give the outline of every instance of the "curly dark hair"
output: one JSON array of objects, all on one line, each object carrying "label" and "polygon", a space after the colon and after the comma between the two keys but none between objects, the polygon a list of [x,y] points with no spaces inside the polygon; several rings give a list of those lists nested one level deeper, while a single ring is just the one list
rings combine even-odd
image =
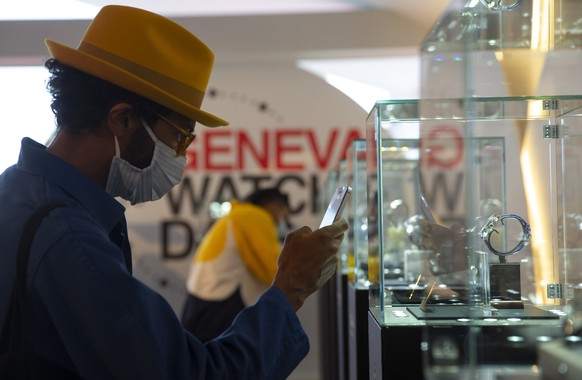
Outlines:
[{"label": "curly dark hair", "polygon": [[171,111],[164,107],[139,95],[106,81],[64,64],[53,58],[46,61],[44,65],[51,75],[47,83],[46,87],[52,97],[51,108],[55,116],[57,128],[62,128],[74,133],[78,133],[84,129],[97,129],[101,122],[105,119],[110,108],[114,105],[121,102],[131,104],[139,115],[143,117],[150,123],[156,118],[152,112],[167,116]]}]

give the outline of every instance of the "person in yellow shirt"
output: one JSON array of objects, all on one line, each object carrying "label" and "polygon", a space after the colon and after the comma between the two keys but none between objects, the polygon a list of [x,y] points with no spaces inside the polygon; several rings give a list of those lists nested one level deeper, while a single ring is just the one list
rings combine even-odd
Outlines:
[{"label": "person in yellow shirt", "polygon": [[255,191],[242,201],[233,200],[230,212],[215,222],[204,237],[196,251],[190,267],[186,285],[188,293],[182,314],[182,323],[185,328],[203,342],[216,337],[230,326],[236,316],[242,309],[255,303],[261,294],[270,286],[277,271],[277,260],[282,247],[278,233],[279,226],[285,226],[290,211],[288,195],[275,188],[266,188]]}]

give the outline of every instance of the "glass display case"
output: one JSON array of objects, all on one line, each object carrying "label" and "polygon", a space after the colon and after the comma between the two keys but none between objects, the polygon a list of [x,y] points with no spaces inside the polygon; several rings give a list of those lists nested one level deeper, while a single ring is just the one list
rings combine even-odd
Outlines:
[{"label": "glass display case", "polygon": [[348,257],[348,262],[351,268],[348,272],[347,298],[347,324],[348,330],[349,380],[367,379],[369,375],[368,366],[368,336],[367,319],[369,302],[368,301],[368,289],[369,285],[368,272],[368,179],[366,168],[366,139],[354,139],[346,155],[348,175],[351,181],[347,184],[352,187],[352,195],[349,203],[344,213],[347,214],[350,227],[348,233],[350,241],[351,253]]},{"label": "glass display case", "polygon": [[[379,292],[370,292],[370,364],[381,368],[391,355],[395,361],[406,353],[424,363],[420,376],[458,378],[463,372],[511,365],[536,374],[537,344],[564,337],[564,324],[582,285],[582,239],[582,229],[579,216],[582,212],[582,178],[579,173],[582,162],[582,96],[498,97],[459,99],[431,99],[377,102],[367,121],[368,172],[372,166],[378,177],[378,249],[370,248],[370,257],[379,256]],[[406,175],[394,176],[393,161],[386,160],[389,151],[398,151],[389,138],[392,129],[418,128],[419,138]],[[410,211],[399,213],[394,200],[402,200]],[[408,349],[402,339],[416,341]]]},{"label": "glass display case", "polygon": [[[352,164],[346,159],[342,159],[337,164],[328,174],[318,198],[319,209],[325,211],[337,187],[344,186],[352,183],[352,171],[347,166]],[[354,263],[353,256],[353,237],[346,235],[338,251],[339,262],[337,272],[343,275],[347,278],[348,274],[353,278],[353,267]],[[350,222],[353,217],[353,209],[346,207],[342,215]]]},{"label": "glass display case", "polygon": [[[353,238],[350,232],[346,233],[338,251],[339,259],[338,266],[334,278],[336,285],[335,295],[337,304],[336,307],[338,318],[337,338],[338,360],[339,379],[347,379],[349,371],[349,354],[348,337],[349,333],[348,316],[348,302],[347,298],[349,277],[353,277]],[[349,185],[352,181],[352,173],[348,169],[349,159],[342,159],[337,166],[339,172],[337,185],[336,187]],[[350,224],[353,217],[352,209],[346,206],[342,215]],[[328,202],[332,198],[328,197]]]},{"label": "glass display case", "polygon": [[582,10],[579,0],[451,0],[448,6],[420,46],[421,60],[421,98],[450,98],[569,95],[582,93],[582,82],[570,80],[582,64],[582,34],[579,26]]},{"label": "glass display case", "polygon": [[[378,174],[378,250],[370,244],[370,258],[379,260],[378,291],[370,293],[369,333],[371,370],[379,379],[394,376],[394,369],[404,362],[422,362],[422,366],[405,369],[407,378],[579,378],[582,371],[574,358],[582,351],[581,315],[582,259],[579,237],[581,228],[582,180],[580,175],[582,132],[582,82],[573,79],[582,65],[580,21],[582,12],[579,0],[452,0],[421,46],[421,100],[378,102],[369,116],[366,135],[368,172]],[[400,246],[393,258],[386,250],[399,241],[388,229],[392,201],[383,188],[394,186],[395,181],[382,182],[382,151],[385,139],[400,135],[407,128],[418,133],[419,154],[416,186],[408,191],[414,196],[409,207],[414,215],[404,222],[408,247]],[[393,278],[398,257],[404,262],[402,279]]]},{"label": "glass display case", "polygon": [[[320,293],[323,300],[322,307],[322,318],[321,323],[327,330],[324,334],[324,340],[328,346],[325,355],[329,356],[326,368],[330,368],[337,373],[330,373],[325,377],[330,378],[348,379],[350,368],[350,347],[348,342],[350,333],[349,316],[348,284],[352,282],[354,277],[353,229],[349,228],[338,250],[338,266],[332,279],[328,281]],[[346,152],[346,157],[340,160],[333,170],[329,172],[321,194],[320,201],[321,210],[326,210],[330,201],[333,197],[335,190],[339,187],[348,186],[352,187],[354,174],[350,157],[352,149],[351,145]],[[350,197],[342,215],[348,222],[350,226],[354,223],[354,210],[351,206],[352,198]]]},{"label": "glass display case", "polygon": [[[326,282],[318,292],[319,310],[319,322],[320,328],[319,332],[321,344],[323,378],[345,378],[347,368],[343,351],[345,347],[343,343],[344,336],[345,316],[342,305],[342,289],[341,284],[344,277],[342,273],[347,264],[346,247],[347,242],[343,241],[339,254],[340,258],[336,272],[333,278]],[[343,159],[328,172],[318,197],[319,209],[323,215],[336,188],[340,185],[340,181],[345,181],[346,163]]]},{"label": "glass display case", "polygon": [[[494,125],[506,123],[505,139],[506,203],[501,215],[513,213],[524,220],[513,218],[516,234],[503,223],[502,235],[480,223],[468,228],[469,222],[482,217],[477,194],[472,187],[475,172],[471,171],[472,149],[465,149],[465,162],[461,170],[469,174],[464,182],[467,196],[460,201],[466,211],[463,228],[473,230],[466,245],[477,250],[480,245],[487,256],[493,256],[497,264],[484,267],[482,279],[471,293],[479,315],[508,306],[519,307],[524,303],[522,314],[544,310],[557,315],[564,325],[564,339],[548,339],[543,328],[529,335],[515,334],[512,339],[531,351],[534,346],[538,347],[538,369],[534,373],[545,378],[580,378],[582,371],[572,358],[581,349],[571,343],[580,339],[580,331],[576,327],[580,312],[578,297],[581,259],[576,253],[580,246],[576,239],[580,225],[577,218],[580,203],[578,166],[580,162],[576,152],[579,148],[578,95],[582,93],[582,82],[574,80],[582,63],[582,36],[579,25],[582,15],[582,8],[578,0],[477,0],[473,1],[453,0],[421,46],[421,99],[462,98],[461,111],[465,120],[463,141],[482,135],[490,129],[484,122],[484,102],[479,98],[489,98],[489,108],[504,108],[502,117],[494,116]],[[489,361],[493,339],[484,339],[482,323],[472,322],[477,332],[464,342],[463,347],[472,347],[477,351],[467,356],[457,355],[446,363],[437,351],[442,337],[435,337],[430,328],[426,330],[428,347],[424,358],[428,373],[432,375],[444,366],[455,371],[457,376],[467,370],[468,358],[474,363],[500,362],[516,352],[507,347],[505,357]],[[434,126],[429,122],[421,127],[422,143],[433,141]],[[477,255],[468,255],[469,268],[479,267]],[[544,325],[541,315],[527,319],[534,325]],[[460,343],[449,340],[449,346],[459,351]],[[504,254],[497,252],[495,240],[499,243]],[[444,207],[436,201],[430,208]],[[476,371],[487,371],[486,366],[480,366]],[[524,362],[531,363],[532,354]],[[508,286],[508,277],[515,285]],[[500,106],[492,106],[500,99]],[[527,224],[532,231],[524,231]]]},{"label": "glass display case", "polygon": [[354,139],[347,155],[348,163],[348,171],[351,175],[352,196],[348,206],[350,210],[350,234],[352,238],[352,246],[354,275],[350,280],[354,283],[355,287],[367,289],[369,284],[368,263],[368,184],[369,180],[366,169],[366,141],[363,139]]},{"label": "glass display case", "polygon": [[[346,280],[347,283],[347,277],[353,277],[353,237],[348,232],[344,238],[338,252],[339,256],[338,271]],[[349,160],[347,159],[342,159],[338,165],[338,174],[336,187],[348,185],[352,183],[352,174],[350,170],[348,170]],[[350,207],[346,207],[342,215],[349,222],[351,222],[353,215],[353,211]],[[326,207],[331,198],[331,194],[326,203]]]},{"label": "glass display case", "polygon": [[[413,247],[405,234],[405,222],[415,213],[417,206],[414,194],[418,194],[418,172],[419,148],[418,139],[408,138],[393,138],[388,132],[377,136],[372,125],[370,129],[371,116],[368,121],[366,136],[366,166],[368,181],[368,265],[369,301],[371,306],[382,306],[382,289],[386,289],[388,281],[394,287],[405,283],[407,262],[403,252]],[[408,116],[416,112],[416,103],[407,101],[389,102],[397,107],[380,111],[375,109],[372,113],[379,112],[397,112],[403,118],[393,127],[396,129],[408,124]]]}]

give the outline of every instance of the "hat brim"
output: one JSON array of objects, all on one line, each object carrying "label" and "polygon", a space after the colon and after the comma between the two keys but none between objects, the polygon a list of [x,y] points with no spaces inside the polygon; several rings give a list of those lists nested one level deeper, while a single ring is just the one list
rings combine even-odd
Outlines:
[{"label": "hat brim", "polygon": [[82,71],[136,93],[147,98],[208,127],[228,126],[228,122],[177,98],[171,94],[133,74],[117,66],[111,64],[106,61],[83,52],[58,43],[46,38],[45,43],[51,56],[62,63]]}]

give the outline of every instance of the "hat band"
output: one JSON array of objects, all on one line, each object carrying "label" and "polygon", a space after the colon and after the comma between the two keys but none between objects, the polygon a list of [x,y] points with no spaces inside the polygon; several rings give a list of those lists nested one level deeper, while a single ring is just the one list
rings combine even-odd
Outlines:
[{"label": "hat band", "polygon": [[[161,90],[166,92],[177,98],[194,106],[200,108],[204,96],[204,92],[159,73],[151,70],[119,56],[111,53],[93,45],[83,41],[79,46],[79,50],[116,66],[156,86]],[[171,93],[165,89],[172,89]]]}]

